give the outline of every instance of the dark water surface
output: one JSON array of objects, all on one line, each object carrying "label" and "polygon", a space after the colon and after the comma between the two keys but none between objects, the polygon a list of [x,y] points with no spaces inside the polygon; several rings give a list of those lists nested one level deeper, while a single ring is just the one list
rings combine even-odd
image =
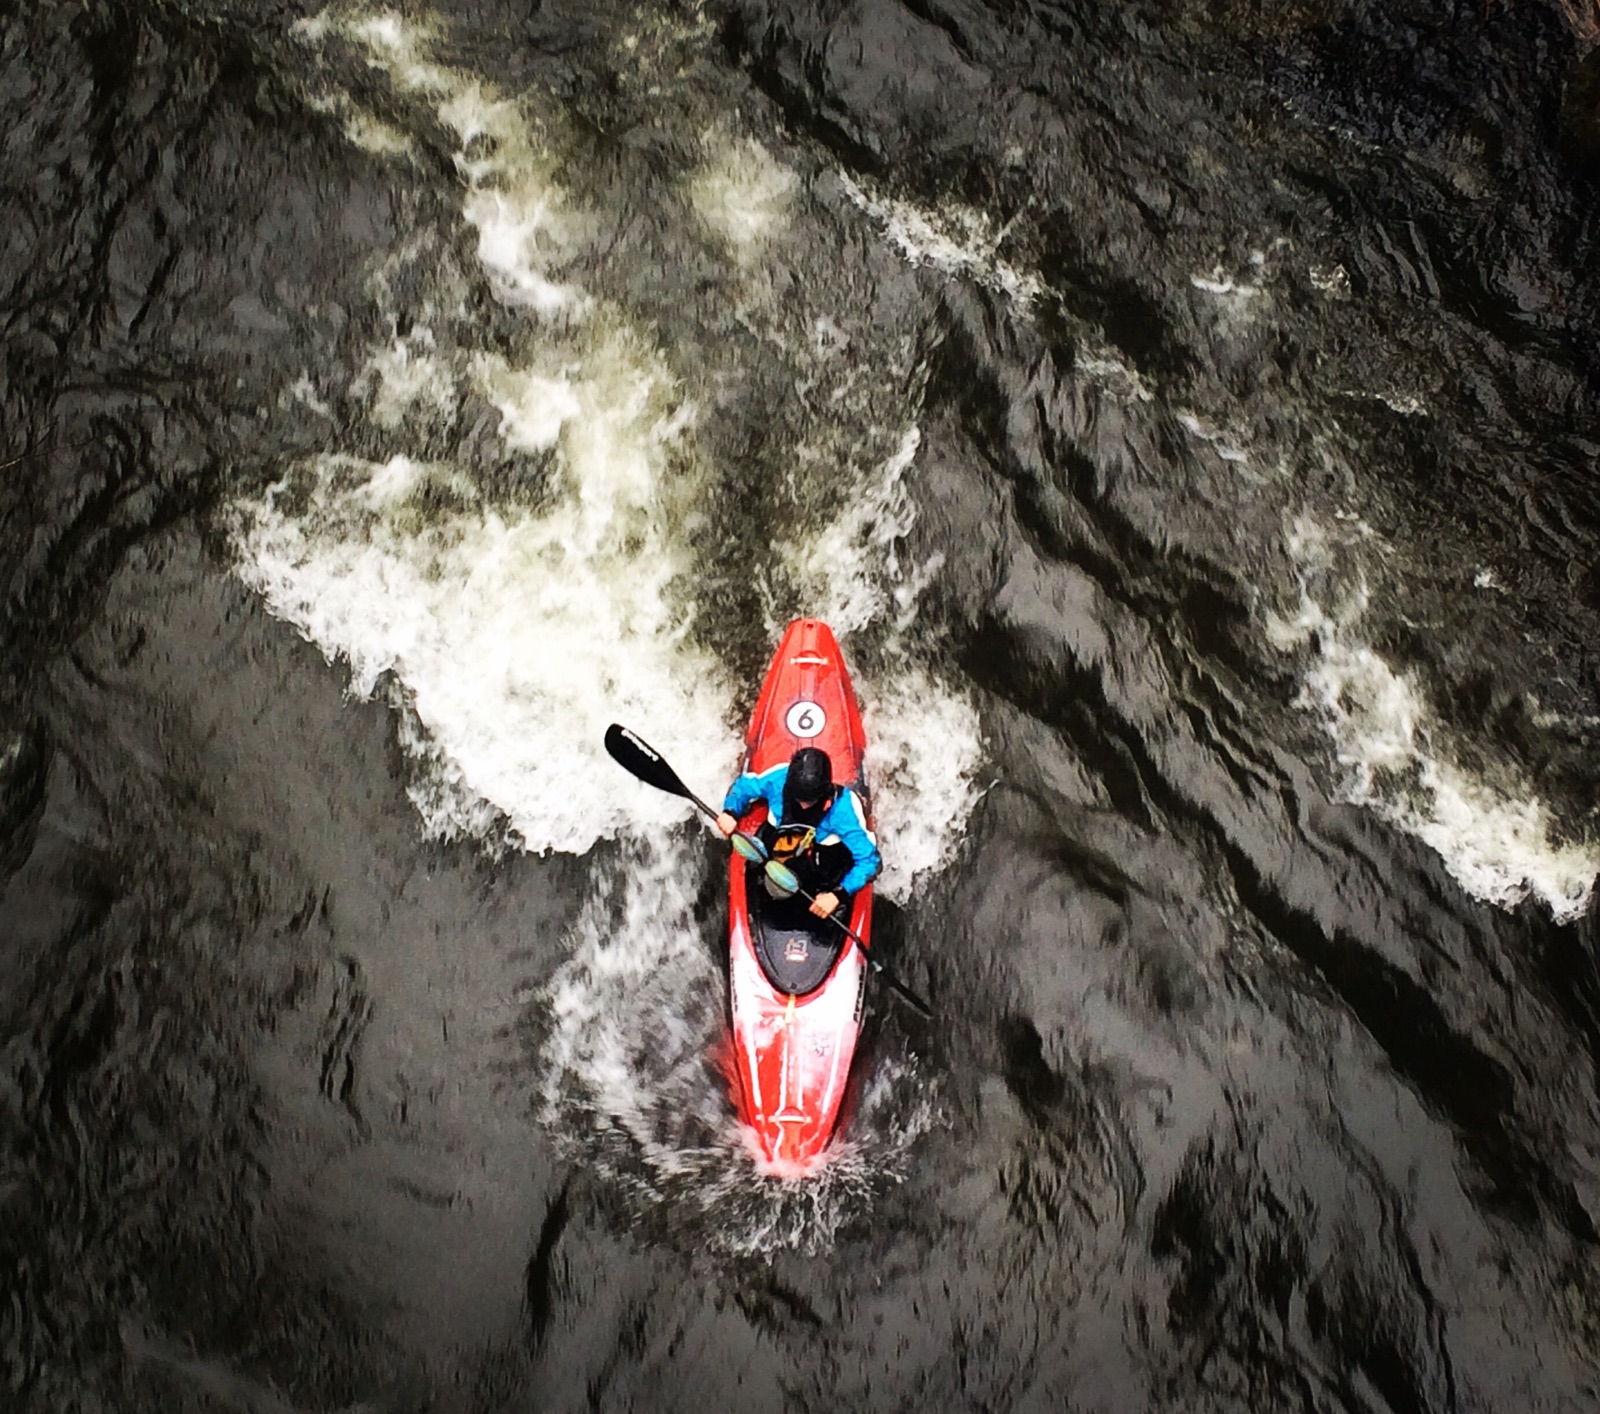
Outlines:
[{"label": "dark water surface", "polygon": [[[415,1410],[1558,1411],[1600,1409],[1600,811],[1600,64],[1561,5],[1143,0],[1123,6],[928,0],[639,6],[466,0],[382,8],[41,2],[0,14],[5,354],[0,497],[0,1405],[21,1410]],[[639,728],[707,795],[721,788],[772,641],[798,612],[838,627],[867,709],[887,857],[881,943],[938,1014],[927,1024],[874,995],[847,1141],[823,1173],[784,1183],[753,1170],[718,1075],[722,860],[686,816],[615,770],[597,748],[610,719]]]}]

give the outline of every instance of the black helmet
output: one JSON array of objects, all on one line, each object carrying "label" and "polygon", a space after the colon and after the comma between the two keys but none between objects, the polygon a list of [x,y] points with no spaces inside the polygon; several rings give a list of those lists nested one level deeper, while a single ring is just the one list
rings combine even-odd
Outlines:
[{"label": "black helmet", "polygon": [[816,801],[830,795],[833,785],[830,759],[826,752],[814,747],[804,747],[795,752],[791,760],[784,792],[796,801]]}]

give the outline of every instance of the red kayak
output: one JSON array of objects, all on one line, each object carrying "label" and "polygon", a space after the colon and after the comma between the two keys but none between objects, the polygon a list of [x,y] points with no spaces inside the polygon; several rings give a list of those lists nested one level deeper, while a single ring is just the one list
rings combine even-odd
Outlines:
[{"label": "red kayak", "polygon": [[[734,855],[729,881],[730,999],[736,1102],[764,1160],[784,1172],[804,1167],[824,1152],[835,1130],[861,1023],[867,965],[860,948],[829,920],[801,929],[776,926],[764,917],[765,891],[758,875],[747,890],[747,865]],[[801,746],[821,747],[831,757],[834,782],[855,790],[871,829],[871,804],[863,764],[865,737],[853,686],[832,630],[818,619],[797,619],[789,625],[772,660],[748,730],[743,771],[758,773],[787,762]],[[870,944],[871,886],[856,894],[849,923],[854,933]],[[740,824],[752,832],[766,815],[759,801]]]}]

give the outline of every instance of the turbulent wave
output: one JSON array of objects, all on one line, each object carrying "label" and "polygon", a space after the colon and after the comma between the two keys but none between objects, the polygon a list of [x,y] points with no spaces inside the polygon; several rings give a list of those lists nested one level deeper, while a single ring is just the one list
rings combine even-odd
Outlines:
[{"label": "turbulent wave", "polygon": [[[443,235],[418,231],[374,271],[370,285],[393,333],[370,348],[348,390],[300,390],[351,446],[385,439],[387,457],[333,450],[293,464],[267,493],[231,509],[239,573],[276,613],[349,668],[351,692],[391,702],[413,767],[409,793],[430,835],[509,840],[530,851],[581,854],[615,838],[629,861],[598,866],[561,970],[532,1006],[545,1020],[543,1120],[644,1210],[689,1214],[705,1242],[729,1253],[826,1246],[896,1174],[932,1111],[906,1059],[875,1067],[852,1136],[816,1174],[775,1184],[758,1171],[709,1058],[721,1037],[723,982],[704,944],[717,927],[694,913],[691,885],[704,861],[680,832],[684,802],[640,786],[599,750],[606,724],[619,719],[642,733],[709,796],[734,774],[741,736],[735,684],[695,635],[694,526],[714,514],[718,479],[697,442],[704,409],[649,327],[568,273],[604,221],[560,188],[550,129],[531,100],[511,101],[478,77],[435,61],[431,31],[395,15],[334,14],[299,26],[314,51],[348,44],[451,132],[479,269],[496,301],[520,320],[516,337],[490,348],[459,313],[472,283],[443,256]],[[917,606],[940,561],[913,562],[906,547],[916,514],[908,487],[921,439],[912,425],[878,464],[831,431],[809,455],[840,458],[825,507],[758,526],[787,605],[830,621],[846,644],[871,641],[870,664],[855,675],[864,700],[886,895],[901,898],[951,858],[975,801],[981,741],[974,704],[918,661]],[[761,144],[712,132],[685,187],[690,209],[738,273],[780,236],[799,183]],[[322,98],[357,144],[415,167],[415,147],[337,88]],[[784,616],[771,612],[763,627],[775,642]]]},{"label": "turbulent wave", "polygon": [[[1369,807],[1437,849],[1454,878],[1478,897],[1505,906],[1535,895],[1563,922],[1579,917],[1587,908],[1600,867],[1600,845],[1562,840],[1557,819],[1508,762],[1500,765],[1498,782],[1462,768],[1451,759],[1447,728],[1433,720],[1422,690],[1361,638],[1361,623],[1369,602],[1363,580],[1323,589],[1339,597],[1327,604],[1312,596],[1311,579],[1326,585],[1332,535],[1313,519],[1302,516],[1288,537],[1290,552],[1302,569],[1302,599],[1295,614],[1268,618],[1269,639],[1282,650],[1312,648],[1313,658],[1297,703],[1321,718],[1345,773],[1340,787],[1346,800]],[[1358,525],[1343,532],[1345,542],[1370,543],[1371,533]]]},{"label": "turbulent wave", "polygon": [[492,504],[459,468],[397,456],[382,465],[330,454],[295,469],[262,503],[238,507],[241,572],[277,612],[351,666],[353,691],[369,696],[385,673],[397,676],[422,725],[465,790],[448,793],[427,826],[448,836],[474,825],[452,802],[464,795],[489,800],[528,849],[580,851],[633,820],[659,823],[682,813],[677,803],[615,788],[598,742],[609,720],[647,721],[660,749],[730,769],[734,758],[726,733],[727,697],[713,664],[686,640],[671,590],[681,564],[669,547],[651,465],[674,437],[672,406],[652,400],[659,383],[625,355],[595,383],[516,372],[499,375],[521,387],[510,435],[527,438],[575,419],[548,511]]},{"label": "turbulent wave", "polygon": [[[477,259],[497,299],[532,320],[521,355],[471,347],[471,333],[446,312],[462,290],[436,287],[420,307],[405,307],[393,289],[427,270],[417,235],[373,281],[400,332],[372,350],[349,393],[359,416],[381,431],[427,445],[458,428],[467,408],[488,404],[498,416],[493,476],[467,458],[400,453],[381,463],[334,451],[292,468],[264,499],[235,506],[240,572],[273,609],[351,667],[353,692],[369,696],[391,676],[416,726],[406,735],[422,779],[411,790],[431,834],[489,833],[500,822],[528,849],[583,852],[597,840],[683,816],[682,802],[641,791],[598,751],[608,721],[629,721],[672,759],[692,760],[707,793],[733,774],[738,744],[733,685],[688,632],[696,574],[685,544],[713,481],[695,446],[695,398],[642,326],[558,274],[594,237],[595,217],[582,217],[555,181],[538,114],[474,76],[435,61],[431,31],[399,16],[333,13],[298,27],[310,44],[349,43],[431,109],[456,139],[465,218],[478,232]],[[893,892],[947,859],[970,807],[979,743],[975,714],[960,694],[935,683],[905,647],[886,655],[884,675],[857,683],[874,716],[881,824]],[[913,513],[902,482],[918,447],[915,430],[817,534],[779,532],[778,550],[804,586],[798,602],[845,634],[881,625],[901,643],[910,638],[919,590],[934,566],[903,564],[901,546]],[[796,181],[758,144],[718,140],[690,185],[694,207],[740,264],[782,223]],[[355,98],[328,99],[357,141],[370,132]],[[530,492],[508,500],[502,486],[508,473]]]}]

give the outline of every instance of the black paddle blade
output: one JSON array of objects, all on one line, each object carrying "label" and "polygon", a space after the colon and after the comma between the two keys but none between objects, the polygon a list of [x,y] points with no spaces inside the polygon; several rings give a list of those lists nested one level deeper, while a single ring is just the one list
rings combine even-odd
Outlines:
[{"label": "black paddle blade", "polygon": [[652,748],[630,730],[614,723],[607,728],[604,739],[605,749],[622,767],[643,781],[665,792],[685,798],[693,799],[691,793],[668,763]]}]

